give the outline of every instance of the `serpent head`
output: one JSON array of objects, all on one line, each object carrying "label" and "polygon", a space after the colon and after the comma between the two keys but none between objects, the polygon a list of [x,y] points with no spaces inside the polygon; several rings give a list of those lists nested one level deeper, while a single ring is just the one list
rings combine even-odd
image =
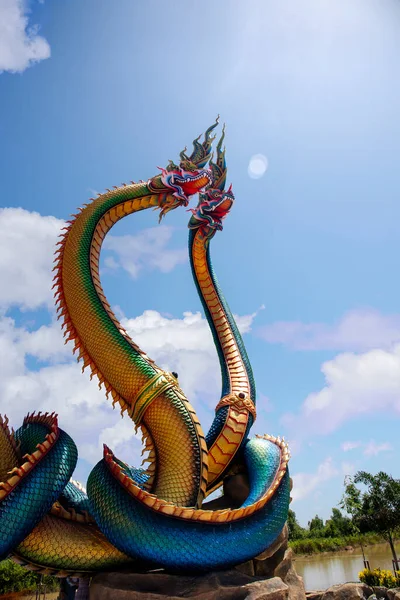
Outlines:
[{"label": "serpent head", "polygon": [[222,221],[230,211],[234,201],[234,196],[232,190],[232,185],[227,191],[216,188],[209,188],[203,193],[199,194],[199,202],[196,208],[189,209],[192,214],[188,225],[190,229],[202,228],[204,234],[211,237],[219,230],[223,229]]},{"label": "serpent head", "polygon": [[189,157],[186,153],[186,147],[180,154],[180,162],[177,166],[173,161],[169,161],[169,164],[166,169],[160,168],[162,174],[158,178],[154,178],[148,182],[148,186],[153,190],[166,192],[166,196],[161,196],[160,201],[160,206],[161,210],[160,219],[168,212],[180,206],[187,206],[189,202],[190,197],[197,193],[201,192],[212,185],[213,179],[213,173],[211,168],[205,168],[211,156],[212,143],[215,138],[211,135],[213,131],[218,124],[218,116],[215,123],[208,128],[204,135],[204,140],[200,142],[200,136],[193,141],[193,152]]},{"label": "serpent head", "polygon": [[225,134],[225,128],[223,128],[221,137],[216,147],[217,153],[217,157],[215,163],[210,159],[210,170],[212,177],[212,181],[203,192],[199,194],[199,203],[195,209],[189,209],[192,215],[188,225],[190,229],[196,229],[201,228],[203,234],[210,238],[214,235],[216,231],[223,229],[222,222],[230,210],[234,201],[234,197],[231,186],[225,191],[225,187],[227,171],[225,157],[225,149],[221,149]]},{"label": "serpent head", "polygon": [[202,191],[205,187],[210,185],[212,181],[212,176],[210,170],[206,169],[199,169],[195,164],[188,160],[181,162],[179,167],[170,163],[171,169],[161,169],[161,180],[163,184],[177,201],[169,207],[169,210],[181,205],[187,206],[189,201],[190,196]]}]

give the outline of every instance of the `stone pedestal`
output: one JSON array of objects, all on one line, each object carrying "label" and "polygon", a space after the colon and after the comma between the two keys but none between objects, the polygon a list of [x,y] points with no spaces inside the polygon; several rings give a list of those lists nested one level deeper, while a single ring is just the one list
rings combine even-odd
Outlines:
[{"label": "stone pedestal", "polygon": [[143,573],[102,573],[93,578],[90,588],[90,600],[154,600],[188,598],[203,600],[306,600],[302,578],[297,575],[292,563],[292,551],[287,544],[287,528],[285,527],[276,542],[261,555],[229,571],[214,572],[198,576],[180,575],[171,575],[162,571]]},{"label": "stone pedestal", "polygon": [[267,580],[246,575],[234,570],[194,577],[170,575],[158,573],[136,574],[113,573],[97,575],[92,582],[90,590],[90,600],[161,600],[167,598],[174,600],[185,598],[196,598],[196,600],[258,600],[288,600],[288,587],[281,579],[276,577]]}]

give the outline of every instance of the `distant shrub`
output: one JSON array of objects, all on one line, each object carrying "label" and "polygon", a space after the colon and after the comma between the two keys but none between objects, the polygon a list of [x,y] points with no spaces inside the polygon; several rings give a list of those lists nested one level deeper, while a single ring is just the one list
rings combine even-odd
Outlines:
[{"label": "distant shrub", "polygon": [[290,543],[290,545],[294,552],[298,554],[311,554],[315,553],[324,552],[335,551],[345,547],[347,544],[343,539],[339,538],[309,538],[301,540],[296,540]]},{"label": "distant shrub", "polygon": [[303,539],[289,540],[289,544],[295,554],[311,554],[323,552],[333,552],[344,549],[349,546],[355,546],[359,545],[361,540],[364,545],[378,543],[383,541],[379,534],[371,533],[367,534],[341,537],[322,537],[318,538],[314,537],[308,537]]}]

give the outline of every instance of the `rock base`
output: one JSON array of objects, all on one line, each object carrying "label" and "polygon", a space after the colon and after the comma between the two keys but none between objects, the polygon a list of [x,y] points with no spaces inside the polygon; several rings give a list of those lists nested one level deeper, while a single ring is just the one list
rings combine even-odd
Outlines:
[{"label": "rock base", "polygon": [[252,577],[233,570],[219,573],[210,573],[206,575],[194,577],[170,575],[158,573],[152,574],[132,574],[112,573],[99,575],[94,578],[90,590],[90,600],[152,600],[190,598],[195,598],[199,600],[239,600],[250,599],[287,600],[289,595],[289,588],[280,578],[276,577],[268,580]]},{"label": "rock base", "polygon": [[90,588],[90,600],[154,600],[188,598],[203,600],[306,600],[305,592],[302,578],[297,575],[292,563],[292,551],[287,544],[287,531],[286,526],[276,542],[261,555],[229,571],[215,572],[200,576],[181,576],[168,574],[162,571],[143,573],[102,573],[93,578]]}]

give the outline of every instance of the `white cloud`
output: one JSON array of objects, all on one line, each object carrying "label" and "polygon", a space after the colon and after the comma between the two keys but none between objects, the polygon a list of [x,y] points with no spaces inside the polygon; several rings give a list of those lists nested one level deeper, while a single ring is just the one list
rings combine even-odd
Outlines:
[{"label": "white cloud", "polygon": [[[42,337],[41,328],[33,333],[29,333],[20,328],[15,327],[13,320],[4,316],[0,321],[0,352],[3,359],[0,364],[0,414],[7,414],[15,427],[19,426],[27,412],[39,411],[58,412],[60,419],[60,426],[71,434],[78,445],[81,457],[88,458],[85,448],[88,438],[97,445],[97,438],[101,430],[109,426],[112,412],[110,404],[105,401],[104,392],[100,392],[94,381],[90,382],[88,374],[82,375],[80,366],[71,360],[71,348],[69,348],[69,362],[64,364],[56,363],[33,371],[28,368],[26,362],[28,355],[38,359],[49,358],[56,361],[57,357],[66,358],[61,335],[54,334]],[[50,325],[49,329],[55,332],[55,327]],[[50,345],[44,344],[43,340],[48,341]]]},{"label": "white cloud", "polygon": [[64,362],[71,359],[71,347],[65,345],[60,324],[56,319],[49,325],[42,325],[37,329],[29,331],[23,328],[19,328],[19,335],[18,339],[22,350],[25,354],[33,356],[40,362],[49,362],[53,363]]},{"label": "white cloud", "polygon": [[[14,322],[11,318],[0,316],[0,354],[1,358],[0,365],[0,388],[3,382],[18,375],[24,371],[24,354],[20,349],[18,342],[18,335],[15,329]],[[1,395],[0,397],[0,404],[1,402]]]},{"label": "white cloud", "polygon": [[0,271],[2,284],[0,288],[0,307],[5,308],[15,305],[25,309],[36,309],[45,305],[49,307],[53,305],[53,295],[51,289],[53,258],[56,241],[64,222],[52,216],[42,216],[37,213],[27,211],[21,208],[5,208],[0,210]]},{"label": "white cloud", "polygon": [[344,452],[347,452],[357,448],[361,446],[361,442],[357,441],[346,441],[341,444],[341,447]]},{"label": "white cloud", "polygon": [[115,416],[107,415],[108,422],[117,421],[112,425],[104,428],[105,421],[97,432],[97,440],[91,442],[86,440],[78,445],[79,454],[92,464],[98,463],[103,454],[103,444],[105,444],[113,450],[118,457],[125,458],[125,461],[136,467],[141,467],[143,459],[141,455],[142,447],[140,431],[135,435],[135,427],[131,420],[127,418],[119,418]]},{"label": "white cloud", "polygon": [[114,256],[106,258],[106,267],[116,269],[119,265],[130,274],[132,278],[136,279],[139,273],[144,267],[147,269],[157,269],[164,273],[168,273],[178,265],[184,263],[188,260],[187,255],[187,251],[185,248],[173,249],[167,247],[170,242],[172,237],[173,228],[169,226],[163,225],[161,226],[147,229],[142,231],[135,235],[126,235],[117,237],[109,235],[104,242],[104,249],[108,251],[113,252]]},{"label": "white cloud", "polygon": [[400,412],[400,345],[396,345],[391,351],[381,350],[374,350],[361,354],[344,353],[323,364],[321,370],[325,376],[326,384],[320,391],[309,394],[305,400],[298,416],[290,414],[283,418],[287,425],[306,436],[311,432],[322,435],[330,433],[337,429],[343,423],[364,414],[384,411],[398,416]]},{"label": "white cloud", "polygon": [[381,453],[382,452],[384,452],[392,450],[392,447],[390,443],[386,442],[379,444],[373,440],[371,440],[366,446],[364,452],[365,456],[375,456]]},{"label": "white cloud", "polygon": [[242,316],[238,315],[234,315],[234,318],[241,334],[247,333],[251,331],[252,325],[254,321],[260,310],[264,310],[264,305],[261,305],[259,309],[255,312],[248,315],[244,315]]},{"label": "white cloud", "polygon": [[[65,345],[60,325],[56,320],[49,325],[42,325],[38,329],[30,331],[23,327],[16,327],[14,320],[9,317],[5,316],[0,319],[0,339],[2,339],[6,348],[8,343],[10,348],[16,351],[18,356],[18,364],[22,366],[25,356],[32,356],[40,362],[52,362],[50,363],[64,362],[71,359],[71,348]],[[8,359],[8,354],[6,351],[3,356]]]},{"label": "white cloud", "polygon": [[375,456],[382,452],[393,450],[391,444],[387,442],[379,443],[378,444],[375,440],[371,440],[367,443],[363,443],[359,441],[355,442],[350,441],[342,443],[341,448],[345,452],[358,448],[363,448],[363,454],[366,456]]},{"label": "white cloud", "polygon": [[400,315],[382,315],[378,311],[370,309],[348,311],[335,325],[329,325],[322,323],[304,323],[297,321],[277,322],[259,329],[258,334],[268,342],[281,344],[296,350],[320,350],[361,351],[370,350],[374,348],[389,348],[395,343],[400,342]]},{"label": "white cloud", "polygon": [[[0,308],[7,309],[12,306],[33,310],[43,306],[53,308],[52,273],[55,245],[65,222],[52,216],[45,216],[19,208],[0,208],[0,271],[4,285],[0,286]],[[187,260],[187,251],[183,249],[171,249],[167,247],[172,235],[172,228],[165,226],[143,230],[137,236],[109,236],[104,243],[104,248],[115,253],[115,255],[106,255],[104,263],[107,269],[116,269],[122,266],[135,279],[143,267],[169,272],[177,265]]]},{"label": "white cloud", "polygon": [[[108,270],[116,270],[120,267],[119,263],[115,260],[113,256],[106,256],[104,260],[104,267]],[[102,269],[103,273],[105,270],[106,269]]]},{"label": "white cloud", "polygon": [[7,71],[14,73],[23,71],[30,66],[35,63],[50,57],[50,47],[47,41],[43,37],[38,34],[39,29],[37,25],[30,25],[29,27],[25,0],[1,0],[0,5],[0,72]]},{"label": "white cloud", "polygon": [[305,498],[316,491],[322,483],[331,479],[340,473],[333,463],[332,458],[329,457],[319,465],[315,473],[298,473],[293,476],[293,484],[292,497],[294,502]]}]

